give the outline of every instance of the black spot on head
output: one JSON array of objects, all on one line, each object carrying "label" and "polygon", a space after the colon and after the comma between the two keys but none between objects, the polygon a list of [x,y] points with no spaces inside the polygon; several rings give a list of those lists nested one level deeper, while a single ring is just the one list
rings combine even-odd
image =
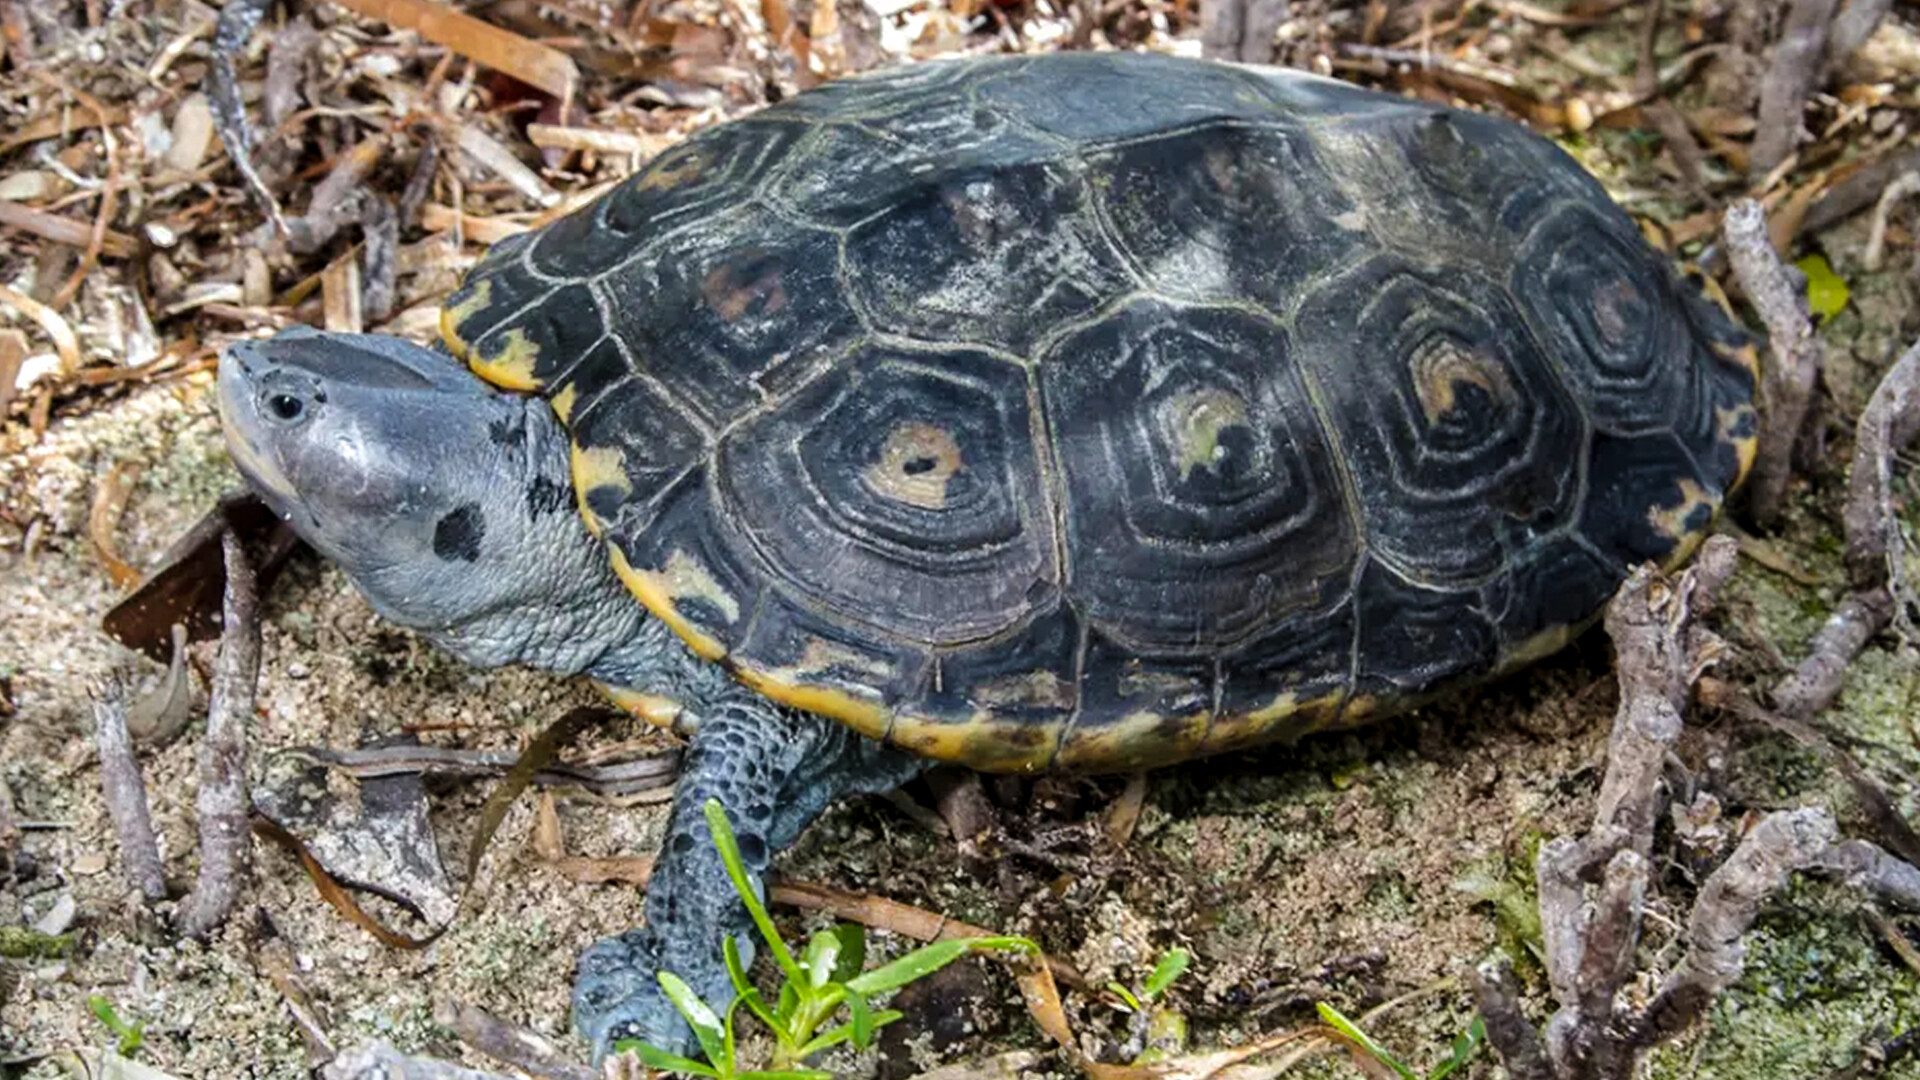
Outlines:
[{"label": "black spot on head", "polygon": [[934,458],[924,456],[911,459],[903,463],[903,472],[909,475],[918,475],[932,471],[938,463]]},{"label": "black spot on head", "polygon": [[433,552],[445,561],[460,560],[470,562],[477,561],[485,529],[482,511],[476,502],[463,505],[442,517],[436,525],[433,541]]},{"label": "black spot on head", "polygon": [[517,417],[502,417],[489,423],[488,432],[490,440],[498,446],[518,446],[525,442],[526,432],[524,423],[518,422]]},{"label": "black spot on head", "polygon": [[541,477],[536,477],[527,491],[527,504],[530,517],[535,518],[569,508],[572,502],[572,490],[570,486]]}]

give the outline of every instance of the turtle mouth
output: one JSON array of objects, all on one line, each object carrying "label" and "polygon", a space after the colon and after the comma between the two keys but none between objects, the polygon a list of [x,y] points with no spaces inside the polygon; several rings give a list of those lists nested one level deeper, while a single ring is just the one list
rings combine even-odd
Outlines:
[{"label": "turtle mouth", "polygon": [[246,355],[249,345],[243,341],[222,352],[217,368],[217,392],[222,424],[231,457],[247,483],[283,518],[290,518],[298,494],[271,449],[270,433],[259,412],[261,397],[255,376],[256,365],[250,363]]}]

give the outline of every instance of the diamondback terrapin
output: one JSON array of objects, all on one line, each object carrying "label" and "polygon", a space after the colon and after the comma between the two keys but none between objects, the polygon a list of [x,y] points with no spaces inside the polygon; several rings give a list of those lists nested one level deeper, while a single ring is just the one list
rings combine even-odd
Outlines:
[{"label": "diamondback terrapin", "polygon": [[233,456],[250,481],[380,612],[479,665],[518,662],[591,677],[692,740],[642,928],[593,946],[579,961],[575,1021],[597,1052],[624,1035],[684,1048],[687,1033],[657,991],[656,969],[672,968],[712,1002],[732,999],[717,943],[747,928],[699,812],[708,795],[725,803],[754,874],[836,796],[893,787],[930,758],[994,770],[1140,768],[1356,723],[1550,653],[1593,618],[1632,563],[1683,558],[1746,469],[1754,450],[1754,352],[1732,320],[1673,272],[1576,162],[1515,124],[1302,75],[1144,55],[1064,55],[925,63],[834,83],[687,139],[584,210],[496,246],[445,305],[441,350],[383,337],[295,331],[228,350],[218,380]]}]

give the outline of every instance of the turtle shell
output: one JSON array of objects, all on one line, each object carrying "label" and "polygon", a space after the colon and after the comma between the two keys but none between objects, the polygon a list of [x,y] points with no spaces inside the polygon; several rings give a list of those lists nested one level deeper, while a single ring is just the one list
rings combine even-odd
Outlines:
[{"label": "turtle shell", "polygon": [[1301,75],[1147,55],[1065,54],[928,63],[833,83],[685,140],[587,208],[494,248],[445,307],[443,336],[487,380],[544,395],[571,433],[579,507],[633,593],[699,652],[767,695],[924,754],[993,770],[1158,764],[1374,717],[1553,651],[1598,613],[1630,565],[1683,558],[1753,458],[1755,353],[1726,312],[1680,278],[1574,160],[1515,124]]}]

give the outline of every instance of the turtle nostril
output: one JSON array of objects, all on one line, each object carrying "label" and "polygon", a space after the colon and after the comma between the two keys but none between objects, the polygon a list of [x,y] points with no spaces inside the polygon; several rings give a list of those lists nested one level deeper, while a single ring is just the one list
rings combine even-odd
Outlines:
[{"label": "turtle nostril", "polygon": [[305,411],[305,405],[299,398],[287,393],[273,393],[267,399],[267,405],[270,411],[281,420],[290,422],[299,419]]}]

